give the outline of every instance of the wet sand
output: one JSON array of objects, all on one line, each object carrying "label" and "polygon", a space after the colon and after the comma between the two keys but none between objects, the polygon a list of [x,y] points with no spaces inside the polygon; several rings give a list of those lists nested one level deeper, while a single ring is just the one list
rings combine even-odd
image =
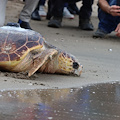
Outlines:
[{"label": "wet sand", "polygon": [[112,83],[100,84],[95,84],[90,86],[78,88],[55,89],[39,90],[41,89],[29,90],[21,90],[5,91],[1,90],[0,93],[0,119],[3,120],[120,120],[120,82],[110,82]]},{"label": "wet sand", "polygon": [[[31,20],[30,23],[31,27],[36,31],[42,34],[48,42],[57,47],[75,55],[83,65],[84,67],[82,75],[79,77],[75,77],[73,76],[44,74],[37,73],[31,78],[26,77],[26,73],[18,73],[0,72],[0,82],[1,80],[0,89],[10,90],[8,89],[29,89],[38,88],[42,89],[49,88],[65,88],[78,87],[85,86],[89,84],[100,83],[114,81],[119,81],[120,65],[119,63],[120,59],[119,50],[120,52],[120,38],[116,37],[114,32],[107,36],[106,38],[102,39],[94,39],[93,40],[92,35],[94,32],[97,28],[98,21],[97,14],[97,5],[96,7],[97,2],[95,0],[95,4],[93,6],[92,22],[95,28],[95,30],[93,31],[84,31],[79,29],[78,26],[78,16],[75,16],[75,19],[71,20],[65,19],[64,18],[62,23],[63,27],[58,29],[52,28],[47,27],[48,22],[49,21],[42,17],[42,21],[35,21]],[[10,22],[16,22],[18,21],[18,17],[21,10],[24,5],[23,2],[21,2],[17,0],[11,1],[13,0],[9,0],[7,6],[6,15],[6,19],[5,23]],[[80,5],[80,3],[77,4]]]}]

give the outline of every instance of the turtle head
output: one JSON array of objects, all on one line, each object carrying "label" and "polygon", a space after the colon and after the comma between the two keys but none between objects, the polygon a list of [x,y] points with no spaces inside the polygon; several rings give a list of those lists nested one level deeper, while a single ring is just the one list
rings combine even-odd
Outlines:
[{"label": "turtle head", "polygon": [[80,76],[82,71],[83,67],[73,55],[63,52],[60,52],[58,55],[58,69],[60,70],[57,70],[61,73],[66,74],[71,74],[75,75]]}]

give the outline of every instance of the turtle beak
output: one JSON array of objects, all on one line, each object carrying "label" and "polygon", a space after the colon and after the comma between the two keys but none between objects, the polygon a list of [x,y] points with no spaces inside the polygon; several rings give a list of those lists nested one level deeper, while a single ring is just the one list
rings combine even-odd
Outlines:
[{"label": "turtle beak", "polygon": [[77,70],[76,68],[74,73],[76,76],[80,76],[82,72],[83,67],[84,66],[80,64],[78,69]]}]

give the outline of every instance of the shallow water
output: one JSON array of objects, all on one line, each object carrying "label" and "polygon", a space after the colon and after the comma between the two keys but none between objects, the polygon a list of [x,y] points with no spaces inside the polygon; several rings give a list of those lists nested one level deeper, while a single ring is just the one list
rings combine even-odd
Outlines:
[{"label": "shallow water", "polygon": [[120,83],[116,82],[118,83],[107,83],[103,84],[91,85],[84,87],[79,88],[61,89],[56,89],[36,90],[23,90],[7,91],[1,90],[0,93],[0,120],[120,120]]}]

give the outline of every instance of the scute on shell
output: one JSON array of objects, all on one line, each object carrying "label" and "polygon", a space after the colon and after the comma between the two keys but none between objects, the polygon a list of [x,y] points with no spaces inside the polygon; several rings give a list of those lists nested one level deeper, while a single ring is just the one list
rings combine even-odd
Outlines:
[{"label": "scute on shell", "polygon": [[[44,39],[45,38],[42,38],[41,34],[38,33],[33,31],[29,32],[29,33],[28,35],[28,30],[25,30],[21,28],[18,29],[17,27],[16,31],[14,27],[14,29],[9,29],[12,27],[6,26],[8,27],[4,27],[0,28],[0,62],[18,61],[24,58],[28,53],[29,52],[34,49],[42,48],[43,47]],[[24,30],[23,31],[23,32],[20,31]]]}]

